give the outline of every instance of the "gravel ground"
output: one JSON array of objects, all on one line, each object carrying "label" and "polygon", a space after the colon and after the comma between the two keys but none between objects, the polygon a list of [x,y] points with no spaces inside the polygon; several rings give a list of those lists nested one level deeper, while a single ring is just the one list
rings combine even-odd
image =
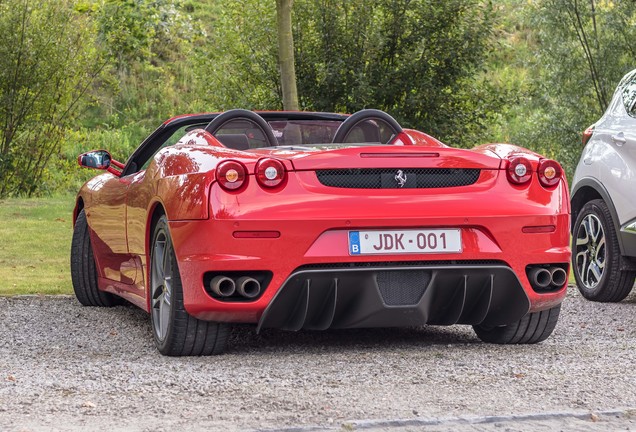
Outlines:
[{"label": "gravel ground", "polygon": [[468,326],[380,329],[292,333],[268,330],[257,336],[251,327],[238,327],[233,333],[227,354],[216,358],[163,358],[154,348],[147,314],[131,306],[106,309],[81,307],[72,297],[24,297],[0,298],[0,431],[59,430],[252,430],[256,429],[408,431],[421,430],[457,431],[636,430],[636,384],[633,371],[636,364],[636,292],[619,304],[588,303],[571,288],[556,330],[546,342],[531,346],[498,346],[481,343]]}]

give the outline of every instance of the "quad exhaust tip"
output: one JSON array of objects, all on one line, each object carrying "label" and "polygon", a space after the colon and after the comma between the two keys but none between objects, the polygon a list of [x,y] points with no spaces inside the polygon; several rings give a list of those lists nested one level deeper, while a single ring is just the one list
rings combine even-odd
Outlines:
[{"label": "quad exhaust tip", "polygon": [[257,297],[261,291],[261,286],[259,281],[253,278],[246,276],[237,279],[236,283],[236,287],[237,293],[243,297],[250,299]]},{"label": "quad exhaust tip", "polygon": [[567,279],[567,275],[564,269],[557,267],[550,268],[551,278],[551,285],[556,288],[560,288],[566,283]]},{"label": "quad exhaust tip", "polygon": [[530,282],[533,288],[543,290],[547,289],[551,285],[552,281],[551,273],[548,269],[541,267],[535,267],[530,270],[528,274]]},{"label": "quad exhaust tip", "polygon": [[221,275],[214,277],[210,283],[210,287],[211,291],[219,297],[229,297],[235,294],[236,290],[236,283],[231,278],[224,276]]},{"label": "quad exhaust tip", "polygon": [[257,297],[261,294],[261,283],[256,279],[248,276],[244,276],[236,278],[232,278],[228,276],[221,275],[217,275],[209,282],[209,287],[214,296],[221,299],[226,299],[232,297],[236,299],[237,295],[246,299],[253,299]]},{"label": "quad exhaust tip", "polygon": [[551,289],[559,289],[567,282],[567,273],[563,268],[555,266],[534,266],[528,270],[527,274],[532,288],[538,291],[543,291]]}]

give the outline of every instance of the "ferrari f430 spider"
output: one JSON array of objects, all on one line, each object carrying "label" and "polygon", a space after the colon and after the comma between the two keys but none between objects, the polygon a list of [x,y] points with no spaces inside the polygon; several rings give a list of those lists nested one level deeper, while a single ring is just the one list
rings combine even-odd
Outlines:
[{"label": "ferrari f430 spider", "polygon": [[471,324],[480,340],[500,344],[541,342],[553,332],[566,291],[569,269],[569,195],[561,165],[531,151],[509,144],[486,144],[470,150],[451,148],[426,133],[403,128],[386,112],[368,109],[350,115],[302,112],[257,112],[242,110],[174,117],[161,125],[121,164],[103,149],[79,155],[79,165],[106,171],[85,183],[76,200],[71,258],[72,281],[77,298],[83,305],[112,306],[124,299],[149,312],[156,346],[165,355],[216,355],[225,349],[231,323],[252,323],[258,332],[265,327],[288,330]]}]

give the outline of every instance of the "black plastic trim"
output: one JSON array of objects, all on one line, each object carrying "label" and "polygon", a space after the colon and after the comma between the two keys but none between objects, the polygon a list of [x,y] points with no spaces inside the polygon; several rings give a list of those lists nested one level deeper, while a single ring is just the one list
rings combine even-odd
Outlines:
[{"label": "black plastic trim", "polygon": [[[472,168],[406,168],[399,170],[392,168],[358,168],[354,169],[321,169],[315,171],[318,181],[325,186],[337,188],[369,189],[436,188],[459,187],[473,185],[479,178],[481,170]],[[403,182],[399,184],[395,175],[399,172],[404,175]]]},{"label": "black plastic trim", "polygon": [[394,134],[389,143],[404,130],[395,119],[387,113],[383,111],[375,109],[363,109],[353,114],[344,121],[339,127],[334,135],[331,143],[345,143],[346,140],[351,131],[359,124],[368,120],[379,120],[387,124],[392,129]]},{"label": "black plastic trim", "polygon": [[273,133],[272,129],[264,118],[256,113],[255,112],[243,109],[233,109],[224,112],[215,117],[205,128],[206,131],[213,135],[214,135],[222,128],[229,123],[236,120],[246,120],[261,130],[267,140],[268,146],[278,146],[278,142]]},{"label": "black plastic trim", "polygon": [[[621,249],[622,255],[627,257],[636,258],[636,233],[621,231],[617,232],[619,243],[623,245]],[[629,266],[629,270],[636,270],[636,263],[633,265]]]},{"label": "black plastic trim", "polygon": [[[299,269],[286,280],[261,317],[257,329],[274,328],[295,331],[302,329],[311,329],[416,326],[427,324],[447,325],[462,324],[505,325],[520,320],[529,310],[530,302],[517,276],[510,267],[503,265],[433,265],[429,266],[412,266]],[[408,282],[411,287],[421,281],[421,296],[409,304],[386,304],[392,301],[379,287],[378,277],[399,273],[413,275]],[[390,289],[400,289],[399,284]],[[426,277],[418,279],[418,274]]]}]

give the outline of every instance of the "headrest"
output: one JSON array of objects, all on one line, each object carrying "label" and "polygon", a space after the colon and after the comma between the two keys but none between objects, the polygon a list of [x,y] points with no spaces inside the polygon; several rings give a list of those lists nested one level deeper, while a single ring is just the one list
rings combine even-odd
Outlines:
[{"label": "headrest", "polygon": [[238,150],[246,150],[250,149],[248,137],[244,134],[220,134],[215,136],[216,139],[222,143],[226,147]]}]

